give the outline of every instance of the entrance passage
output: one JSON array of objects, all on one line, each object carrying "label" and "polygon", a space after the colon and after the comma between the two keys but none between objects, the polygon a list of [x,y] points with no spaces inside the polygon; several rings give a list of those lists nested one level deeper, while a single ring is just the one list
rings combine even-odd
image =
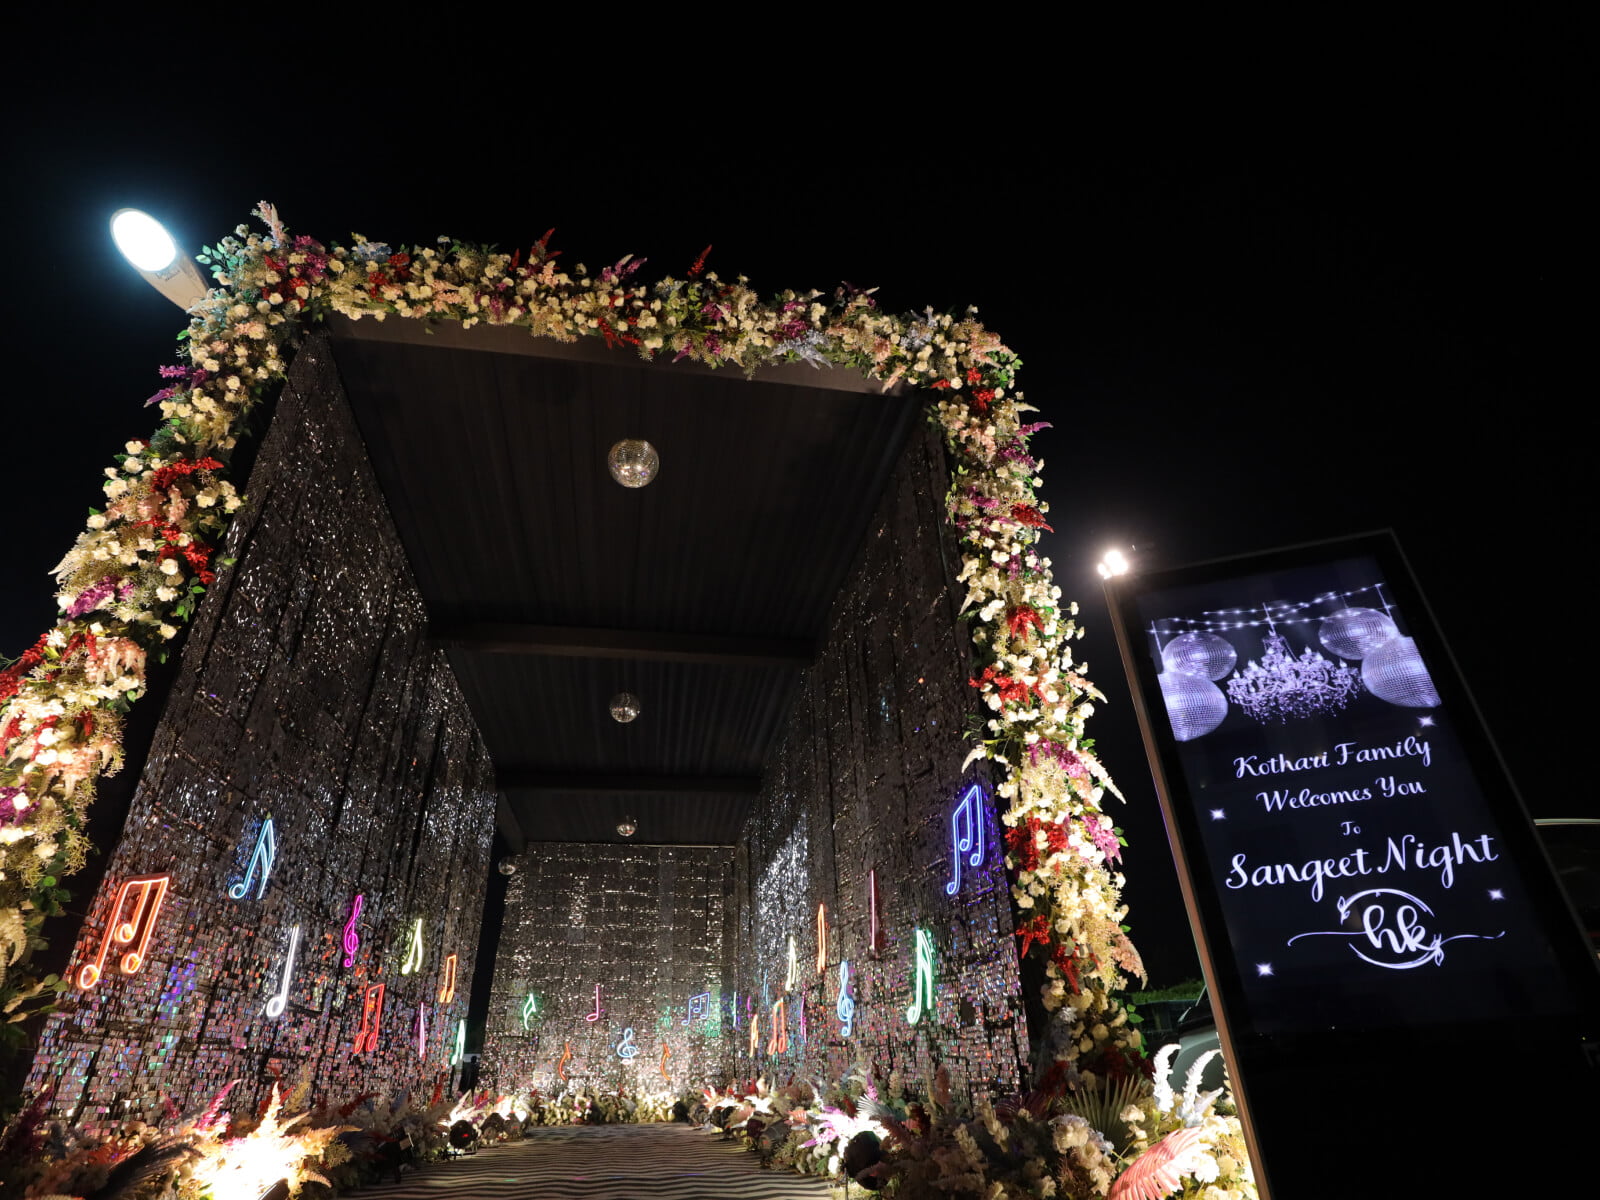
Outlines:
[{"label": "entrance passage", "polygon": [[756,1156],[736,1144],[682,1125],[647,1124],[588,1127],[547,1127],[531,1129],[521,1141],[484,1149],[472,1156],[426,1166],[397,1185],[361,1189],[360,1200],[826,1200],[830,1191],[822,1179],[795,1175],[784,1169],[762,1170]]}]

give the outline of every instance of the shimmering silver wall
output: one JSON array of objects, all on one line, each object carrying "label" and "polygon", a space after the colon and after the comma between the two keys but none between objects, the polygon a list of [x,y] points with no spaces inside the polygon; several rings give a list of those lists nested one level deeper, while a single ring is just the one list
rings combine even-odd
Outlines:
[{"label": "shimmering silver wall", "polygon": [[[425,613],[324,344],[315,338],[296,360],[225,549],[239,563],[223,574],[200,610],[125,827],[74,953],[74,973],[99,952],[117,889],[131,876],[168,872],[171,883],[141,969],[123,976],[108,956],[103,979],[47,1024],[29,1086],[55,1085],[55,1110],[78,1120],[160,1114],[162,1096],[190,1112],[235,1078],[234,1101],[250,1105],[280,1075],[288,1085],[308,1077],[317,1096],[337,1100],[370,1091],[430,1090],[447,1068],[457,1023],[467,1011],[493,827],[493,769],[446,660],[424,644]],[[272,816],[277,854],[264,894],[232,899],[264,819]],[[353,1052],[368,987],[385,987],[375,1049]],[[282,1016],[268,1016],[295,925],[301,932]],[[344,942],[355,896],[363,897],[350,967]],[[456,955],[454,996],[441,1002],[450,954]],[[405,969],[420,919],[420,964]]]},{"label": "shimmering silver wall", "polygon": [[480,1078],[499,1091],[533,1087],[548,1097],[569,1084],[613,1091],[623,1085],[630,1092],[681,1091],[723,1081],[727,1059],[722,1033],[722,968],[725,900],[732,876],[732,849],[565,843],[535,843],[518,859],[519,871],[510,881],[491,994]]},{"label": "shimmering silver wall", "polygon": [[[912,438],[888,487],[833,615],[825,650],[808,675],[780,748],[766,766],[763,789],[737,852],[725,985],[737,998],[739,1029],[731,1039],[736,1073],[836,1079],[857,1065],[926,1090],[942,1065],[957,1095],[1014,1091],[1025,1073],[1029,1042],[1020,997],[1013,921],[994,804],[983,804],[984,857],[977,868],[965,856],[953,895],[952,814],[976,776],[960,768],[972,744],[962,735],[976,715],[968,680],[967,630],[958,621],[951,565],[959,561],[945,531],[942,502],[947,484],[938,437],[931,429]],[[935,1008],[911,1024],[917,928],[927,931],[933,950]],[[841,960],[848,962],[855,1013],[849,1038],[843,1036],[838,1004]],[[873,950],[870,886],[875,875],[880,935]],[[826,955],[818,971],[818,906],[827,927]],[[775,1015],[784,1020],[786,1049],[773,1040]],[[759,1017],[756,1053],[750,1051],[749,1025]],[[793,987],[788,964],[794,938]]]}]

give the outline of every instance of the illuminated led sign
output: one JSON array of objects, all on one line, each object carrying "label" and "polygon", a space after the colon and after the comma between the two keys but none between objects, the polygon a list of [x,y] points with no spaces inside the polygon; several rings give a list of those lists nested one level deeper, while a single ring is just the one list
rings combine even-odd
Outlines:
[{"label": "illuminated led sign", "polygon": [[444,979],[438,995],[438,1002],[443,1005],[447,1005],[452,1002],[456,992],[457,968],[458,955],[452,954],[446,957],[444,969]]},{"label": "illuminated led sign", "polygon": [[953,813],[951,826],[953,877],[945,886],[946,893],[953,896],[959,891],[962,857],[966,855],[969,867],[981,867],[985,855],[983,793],[980,785],[975,783],[967,791]]},{"label": "illuminated led sign", "polygon": [[266,1005],[265,1012],[269,1018],[275,1018],[282,1015],[285,1010],[292,979],[295,959],[301,932],[300,924],[292,927],[289,945],[283,968],[279,989]]},{"label": "illuminated led sign", "polygon": [[407,953],[401,967],[401,975],[408,975],[420,969],[422,965],[424,954],[422,924],[422,918],[416,918],[409,939]]},{"label": "illuminated led sign", "polygon": [[557,1063],[556,1073],[564,1084],[568,1079],[566,1071],[566,1066],[574,1057],[570,1042],[565,1042],[563,1053]]},{"label": "illuminated led sign", "polygon": [[351,1055],[374,1052],[378,1046],[378,1037],[385,998],[386,984],[379,983],[367,987],[364,991],[362,1021],[356,1036]]},{"label": "illuminated led sign", "polygon": [[825,975],[827,967],[828,949],[828,936],[825,904],[819,904],[816,921],[817,941],[817,955],[816,962],[817,972],[819,976]]},{"label": "illuminated led sign", "polygon": [[686,1014],[683,1025],[688,1026],[696,1019],[704,1020],[708,1018],[710,1014],[711,992],[706,992],[689,997]]},{"label": "illuminated led sign", "polygon": [[662,1054],[660,1066],[660,1072],[664,1081],[670,1083],[670,1077],[667,1067],[667,1062],[671,1055],[669,1045],[665,1042],[662,1043]]},{"label": "illuminated led sign", "polygon": [[925,1013],[932,1013],[935,1005],[934,992],[934,955],[932,939],[927,931],[917,927],[915,931],[915,978],[913,1003],[906,1011],[906,1018],[910,1024],[916,1025]]},{"label": "illuminated led sign", "polygon": [[251,882],[259,867],[260,876],[256,894],[257,899],[262,898],[275,858],[276,845],[273,819],[269,816],[261,823],[243,880],[229,888],[229,895],[236,900],[243,899],[249,891]]},{"label": "illuminated led sign", "polygon": [[532,1019],[539,1013],[535,994],[529,993],[526,997],[521,1010],[521,1021],[524,1032],[529,1032]]},{"label": "illuminated led sign", "polygon": [[601,1018],[603,1011],[601,1003],[601,985],[597,984],[594,990],[594,1009],[592,1013],[585,1015],[584,1019],[588,1022],[593,1022],[597,1021]]},{"label": "illuminated led sign", "polygon": [[419,1004],[417,1027],[417,1051],[419,1058],[425,1058],[426,1054],[427,1037],[426,1004]]},{"label": "illuminated led sign", "polygon": [[849,993],[850,973],[848,961],[840,961],[839,991],[836,1007],[836,1013],[841,1023],[840,1030],[841,1038],[848,1039],[852,1033],[855,1010],[855,1002]]},{"label": "illuminated led sign", "polygon": [[631,1061],[640,1051],[635,1041],[635,1032],[633,1028],[629,1027],[624,1029],[622,1040],[615,1047],[616,1055],[625,1062]]},{"label": "illuminated led sign", "polygon": [[798,976],[797,951],[794,937],[791,933],[788,938],[788,951],[787,970],[784,988],[785,993],[794,989]]},{"label": "illuminated led sign", "polygon": [[360,946],[358,923],[364,904],[364,894],[356,894],[353,899],[349,918],[344,928],[342,943],[345,954],[343,965],[347,968],[353,966],[355,956]]},{"label": "illuminated led sign", "polygon": [[781,998],[773,1005],[770,1016],[772,1026],[767,1045],[767,1052],[771,1054],[788,1052],[785,999]]},{"label": "illuminated led sign", "polygon": [[135,974],[142,965],[170,880],[167,874],[134,877],[124,881],[116,894],[98,954],[94,962],[86,965],[79,972],[78,985],[85,990],[93,988],[101,978],[108,953],[114,947],[133,946],[120,956],[120,971],[126,975]]},{"label": "illuminated led sign", "polygon": [[458,1065],[463,1061],[465,1054],[465,1039],[466,1035],[465,1018],[461,1018],[458,1023],[454,1052],[451,1061],[452,1066]]}]

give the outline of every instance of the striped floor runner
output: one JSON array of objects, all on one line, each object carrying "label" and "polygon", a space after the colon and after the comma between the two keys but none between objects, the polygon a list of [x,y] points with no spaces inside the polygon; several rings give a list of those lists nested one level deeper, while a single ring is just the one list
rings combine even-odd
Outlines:
[{"label": "striped floor runner", "polygon": [[782,1169],[762,1170],[756,1157],[735,1144],[681,1125],[650,1124],[589,1127],[551,1127],[534,1129],[521,1141],[480,1150],[477,1154],[408,1171],[401,1184],[377,1186],[355,1193],[359,1200],[826,1200],[830,1191],[823,1180],[798,1176]]}]

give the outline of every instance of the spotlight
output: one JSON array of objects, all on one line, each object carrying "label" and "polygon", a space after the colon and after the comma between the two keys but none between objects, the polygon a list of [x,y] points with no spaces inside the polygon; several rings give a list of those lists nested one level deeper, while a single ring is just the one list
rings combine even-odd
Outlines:
[{"label": "spotlight", "polygon": [[194,261],[180,250],[171,235],[159,221],[142,211],[124,207],[113,214],[110,224],[112,238],[118,249],[135,269],[163,295],[186,311],[204,298],[208,289]]},{"label": "spotlight", "polygon": [[1097,569],[1102,578],[1109,579],[1117,575],[1126,574],[1130,568],[1130,563],[1120,550],[1112,549],[1107,551]]}]

